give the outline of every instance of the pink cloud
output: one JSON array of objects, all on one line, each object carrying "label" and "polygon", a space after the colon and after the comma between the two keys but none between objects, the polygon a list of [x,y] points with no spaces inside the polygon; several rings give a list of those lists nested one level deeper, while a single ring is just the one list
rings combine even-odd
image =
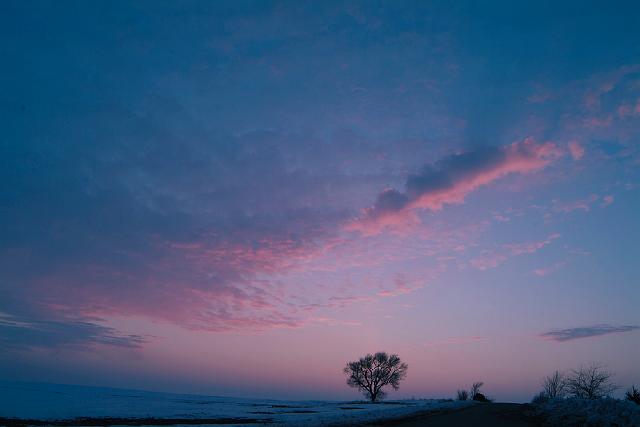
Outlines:
[{"label": "pink cloud", "polygon": [[348,321],[336,319],[328,317],[314,317],[309,319],[309,323],[316,323],[328,326],[351,326],[355,327],[362,326],[362,322],[356,321]]},{"label": "pink cloud", "polygon": [[[286,299],[290,292],[271,279],[266,278],[291,269],[294,264],[313,258],[321,248],[302,244],[289,239],[262,239],[251,245],[216,241],[205,237],[189,242],[160,242],[158,249],[159,256],[145,267],[132,271],[110,268],[95,264],[76,265],[53,272],[28,284],[30,289],[39,289],[38,300],[43,309],[57,319],[71,319],[75,318],[100,319],[124,316],[135,316],[160,320],[178,324],[187,329],[221,332],[235,330],[248,330],[257,331],[275,328],[296,328],[308,322],[309,315],[304,312],[302,304],[292,304]],[[64,291],[70,282],[84,284],[70,293]]]},{"label": "pink cloud", "polygon": [[581,199],[569,201],[552,200],[552,206],[537,206],[535,207],[545,212],[543,217],[547,223],[557,213],[569,214],[576,211],[589,212],[594,208],[598,206],[602,208],[609,206],[615,201],[615,197],[611,195],[600,196],[596,194],[590,194],[588,197]]},{"label": "pink cloud", "polygon": [[453,155],[431,166],[426,167],[423,172],[408,178],[405,193],[390,188],[380,193],[374,206],[364,210],[363,215],[347,225],[347,230],[355,230],[367,235],[377,234],[387,229],[395,230],[409,227],[419,222],[416,211],[425,210],[438,211],[448,204],[462,204],[467,195],[475,190],[510,174],[527,174],[541,169],[562,155],[560,149],[552,142],[536,143],[531,137],[522,141],[498,148],[490,148]]},{"label": "pink cloud", "polygon": [[512,255],[531,254],[536,252],[540,249],[549,244],[554,240],[560,237],[560,234],[555,233],[548,236],[547,239],[540,241],[523,243],[515,244],[508,244],[503,247],[507,248]]},{"label": "pink cloud", "polygon": [[601,98],[616,88],[627,75],[640,71],[640,65],[631,65],[629,66],[625,66],[608,73],[595,76],[593,80],[597,82],[586,94],[584,98],[584,104],[587,109],[596,109],[600,108],[601,102]]},{"label": "pink cloud", "polygon": [[[632,105],[628,104],[623,104],[618,107],[617,112],[619,117],[622,118],[628,117],[633,115],[634,113],[634,109]],[[640,106],[636,106],[636,110],[638,107]]]},{"label": "pink cloud", "polygon": [[489,252],[478,257],[471,259],[470,263],[473,267],[482,271],[489,269],[496,268],[507,260],[507,256],[500,253],[495,253]]},{"label": "pink cloud", "polygon": [[569,213],[576,210],[582,210],[588,212],[593,204],[599,200],[599,196],[595,194],[591,194],[588,198],[570,202],[559,202],[555,201],[555,210],[557,210],[565,213]]},{"label": "pink cloud", "polygon": [[556,271],[565,265],[566,265],[566,262],[559,262],[550,266],[536,269],[532,272],[537,276],[542,277],[549,275]]},{"label": "pink cloud", "polygon": [[620,118],[633,117],[640,115],[640,99],[638,99],[634,105],[633,101],[627,102],[620,105],[617,110],[618,115]]},{"label": "pink cloud", "polygon": [[613,117],[610,115],[602,117],[588,117],[583,119],[583,125],[589,129],[610,127],[613,122]]},{"label": "pink cloud", "polygon": [[585,152],[584,148],[578,142],[574,141],[570,141],[568,145],[570,154],[574,160],[578,160],[582,158]]},{"label": "pink cloud", "polygon": [[393,289],[380,291],[377,295],[381,297],[394,297],[411,293],[419,289],[423,288],[423,284],[416,283],[412,284],[402,275],[397,275],[394,280],[395,285]]},{"label": "pink cloud", "polygon": [[600,86],[594,89],[588,93],[585,97],[585,106],[588,108],[595,108],[600,106],[600,98],[604,95],[610,92],[615,87],[618,78],[615,80],[611,80],[603,82]]},{"label": "pink cloud", "polygon": [[497,214],[492,217],[497,221],[502,222],[509,222],[510,220],[510,218],[500,214]]},{"label": "pink cloud", "polygon": [[607,195],[603,197],[603,202],[601,206],[604,207],[611,205],[614,201],[615,199],[613,195]]},{"label": "pink cloud", "polygon": [[502,250],[495,251],[489,250],[486,251],[479,256],[470,260],[470,264],[475,268],[482,271],[498,267],[511,257],[534,253],[541,249],[560,237],[560,234],[556,233],[550,235],[544,240],[530,242],[506,244],[502,246]]}]

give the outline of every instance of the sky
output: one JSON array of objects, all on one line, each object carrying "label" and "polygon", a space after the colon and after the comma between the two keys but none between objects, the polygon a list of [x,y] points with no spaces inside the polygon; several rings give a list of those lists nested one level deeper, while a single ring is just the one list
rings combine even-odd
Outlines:
[{"label": "sky", "polygon": [[0,7],[0,379],[65,383],[237,396],[312,399],[353,399],[359,395],[345,384],[344,364],[376,350],[397,353],[409,366],[407,378],[391,397],[448,397],[475,381],[485,381],[485,393],[500,400],[527,401],[540,389],[542,376],[597,361],[613,371],[620,391],[640,381],[639,243],[640,224],[640,9],[636,2],[490,2],[120,1],[2,1]]}]

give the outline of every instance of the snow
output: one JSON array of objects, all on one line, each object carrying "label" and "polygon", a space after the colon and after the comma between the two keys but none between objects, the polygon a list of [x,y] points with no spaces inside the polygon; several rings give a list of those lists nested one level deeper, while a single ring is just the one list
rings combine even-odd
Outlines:
[{"label": "snow", "polygon": [[535,405],[535,412],[544,419],[545,425],[554,426],[565,426],[614,427],[640,427],[640,406],[630,401],[613,399],[609,398],[592,400],[570,398],[568,399],[553,399],[541,404]]},{"label": "snow", "polygon": [[0,417],[21,418],[48,420],[73,419],[78,417],[167,418],[232,418],[269,419],[276,425],[305,425],[312,426],[353,424],[406,416],[423,412],[458,409],[474,403],[438,400],[404,400],[373,404],[361,402],[315,401],[288,401],[257,399],[247,399],[196,395],[163,393],[120,389],[50,384],[7,382],[0,382]]}]

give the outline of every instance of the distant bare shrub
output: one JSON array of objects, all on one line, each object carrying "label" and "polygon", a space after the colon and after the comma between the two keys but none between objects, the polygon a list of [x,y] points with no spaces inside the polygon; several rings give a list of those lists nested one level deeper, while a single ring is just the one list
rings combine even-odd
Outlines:
[{"label": "distant bare shrub", "polygon": [[480,390],[484,383],[482,382],[476,382],[472,384],[469,395],[472,400],[476,400],[476,395],[479,394]]},{"label": "distant bare shrub", "polygon": [[613,374],[606,370],[602,365],[595,363],[587,367],[581,367],[577,370],[573,370],[571,375],[566,381],[568,393],[574,397],[585,399],[599,399],[607,396],[617,388],[611,381]]},{"label": "distant bare shrub", "polygon": [[556,370],[553,374],[544,378],[543,383],[543,392],[546,396],[546,397],[551,399],[556,398],[561,398],[565,396],[567,387],[567,379],[565,375]]},{"label": "distant bare shrub", "polygon": [[473,398],[474,401],[483,402],[492,402],[492,400],[488,398],[483,394],[479,392],[475,394]]},{"label": "distant bare shrub", "polygon": [[466,390],[458,390],[457,393],[457,400],[461,401],[465,401],[468,400],[469,394]]},{"label": "distant bare shrub", "polygon": [[626,400],[628,400],[635,403],[635,404],[640,405],[640,390],[636,389],[636,387],[632,385],[632,388],[625,393]]}]

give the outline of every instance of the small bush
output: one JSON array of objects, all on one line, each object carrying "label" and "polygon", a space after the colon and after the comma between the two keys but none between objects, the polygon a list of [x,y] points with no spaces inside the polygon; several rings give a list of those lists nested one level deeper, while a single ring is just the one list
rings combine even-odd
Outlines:
[{"label": "small bush", "polygon": [[468,400],[469,395],[467,391],[465,390],[458,390],[457,393],[457,400],[461,401],[465,401]]},{"label": "small bush", "polygon": [[483,394],[479,392],[478,392],[473,396],[473,400],[475,401],[482,402],[491,402],[491,400],[489,399]]},{"label": "small bush", "polygon": [[548,401],[549,399],[547,395],[544,391],[540,391],[536,396],[535,395],[531,402],[532,404],[537,405],[542,404]]},{"label": "small bush", "polygon": [[640,405],[640,390],[636,389],[636,387],[632,385],[632,388],[625,393],[626,400],[633,402],[638,405]]},{"label": "small bush", "polygon": [[476,400],[475,397],[476,395],[480,393],[480,389],[483,385],[485,383],[481,382],[475,382],[477,383],[473,383],[470,391],[469,395],[472,400]]}]

